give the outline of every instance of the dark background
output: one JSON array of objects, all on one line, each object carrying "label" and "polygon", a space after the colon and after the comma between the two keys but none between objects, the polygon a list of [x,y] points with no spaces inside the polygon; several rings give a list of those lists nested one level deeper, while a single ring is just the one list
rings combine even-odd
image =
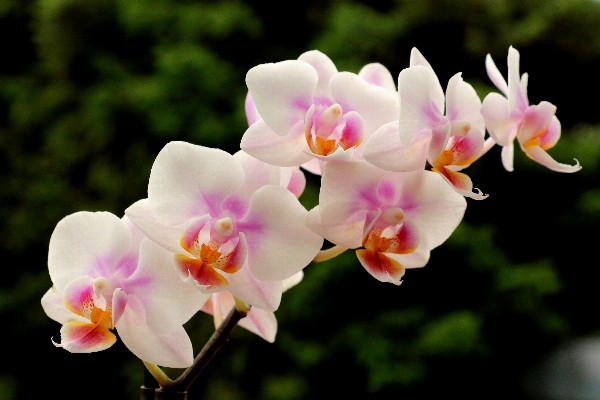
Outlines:
[{"label": "dark background", "polygon": [[[459,70],[483,98],[492,89],[483,64],[488,52],[505,75],[507,50],[511,44],[521,52],[521,72],[529,72],[529,96],[532,104],[545,100],[556,104],[564,137],[549,153],[565,164],[577,158],[584,168],[574,175],[551,173],[516,151],[515,172],[509,173],[502,169],[498,147],[468,170],[475,184],[491,197],[481,202],[469,200],[465,220],[449,240],[434,252],[427,268],[408,271],[401,287],[379,283],[364,271],[352,253],[307,268],[304,282],[285,294],[277,316],[280,326],[276,343],[269,344],[240,328],[192,389],[189,399],[301,399],[335,397],[386,399],[458,394],[463,398],[527,398],[536,383],[531,372],[551,350],[581,337],[597,335],[600,325],[596,274],[600,209],[600,113],[598,109],[600,58],[600,3],[580,0],[494,1],[485,0],[393,1],[318,1],[265,3],[257,1],[125,0],[0,0],[0,253],[2,277],[0,281],[0,316],[3,346],[0,370],[0,399],[34,399],[62,393],[62,398],[135,398],[142,381],[142,365],[120,342],[102,353],[75,355],[54,347],[49,338],[58,338],[60,325],[45,316],[39,299],[51,285],[46,266],[48,240],[58,220],[78,210],[107,210],[120,216],[131,203],[145,197],[150,167],[158,151],[170,140],[182,140],[235,152],[246,127],[243,106],[246,70],[258,64],[296,58],[306,50],[317,49],[327,53],[340,70],[356,72],[367,62],[381,62],[396,76],[408,63],[411,47],[417,47],[433,66],[443,86]],[[197,351],[213,330],[212,318],[200,314],[187,324]],[[312,175],[302,201],[309,209],[317,203],[318,179]]]}]

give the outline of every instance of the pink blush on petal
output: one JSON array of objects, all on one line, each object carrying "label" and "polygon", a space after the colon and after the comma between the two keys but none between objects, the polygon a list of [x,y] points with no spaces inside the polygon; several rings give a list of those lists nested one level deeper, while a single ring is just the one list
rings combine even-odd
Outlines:
[{"label": "pink blush on petal", "polygon": [[115,261],[114,257],[110,256],[99,256],[95,258],[93,265],[89,269],[87,275],[94,277],[102,276],[107,277],[111,276],[114,271],[114,267]]},{"label": "pink blush on petal", "polygon": [[223,196],[219,194],[215,193],[211,194],[207,194],[199,193],[197,196],[193,206],[190,210],[190,217],[194,217],[201,216],[207,214],[214,216],[219,215],[221,210],[218,206],[221,202]]},{"label": "pink blush on petal", "polygon": [[232,195],[227,198],[223,203],[222,208],[224,210],[230,211],[237,219],[241,219],[247,212],[248,208],[248,204],[247,202]]},{"label": "pink blush on petal", "polygon": [[391,204],[393,201],[395,197],[396,191],[394,185],[390,182],[385,180],[380,183],[380,184],[377,190],[377,192],[380,198],[389,204]]},{"label": "pink blush on petal", "polygon": [[138,262],[138,257],[137,252],[135,255],[133,254],[126,255],[120,258],[115,267],[115,272],[118,272],[125,278],[129,277],[137,268]]}]

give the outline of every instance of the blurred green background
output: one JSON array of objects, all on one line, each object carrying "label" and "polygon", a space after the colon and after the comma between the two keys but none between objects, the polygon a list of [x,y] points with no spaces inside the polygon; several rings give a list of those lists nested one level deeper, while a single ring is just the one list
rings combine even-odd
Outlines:
[{"label": "blurred green background", "polygon": [[[577,175],[553,174],[517,152],[513,174],[502,169],[498,147],[469,170],[475,185],[491,196],[483,202],[469,201],[465,219],[449,241],[434,251],[427,268],[408,271],[401,287],[377,282],[364,271],[352,253],[307,268],[303,283],[286,293],[278,313],[279,333],[274,345],[239,329],[190,391],[190,399],[405,398],[458,394],[463,398],[531,398],[532,370],[556,346],[600,333],[599,296],[596,277],[600,202],[600,114],[598,107],[600,56],[600,4],[589,0],[492,1],[486,0],[357,1],[353,0],[295,2],[158,0],[0,0],[0,254],[3,274],[0,283],[0,315],[3,347],[0,368],[0,399],[34,399],[60,394],[62,398],[136,398],[142,381],[142,365],[120,342],[102,353],[75,355],[54,347],[49,338],[58,338],[60,325],[45,316],[39,298],[51,285],[46,266],[48,240],[58,220],[78,210],[107,210],[119,215],[132,203],[145,196],[150,167],[157,153],[170,140],[182,140],[235,152],[246,126],[243,107],[246,71],[257,64],[297,58],[302,52],[317,48],[330,56],[340,70],[358,71],[367,62],[381,62],[396,76],[408,63],[411,47],[418,47],[434,68],[443,86],[459,70],[482,96],[494,89],[485,75],[484,58],[489,52],[505,75],[507,49],[511,44],[521,51],[521,71],[530,73],[529,95],[532,104],[544,100],[557,104],[564,137],[550,153],[561,162],[570,163],[575,156],[584,167]],[[211,317],[198,314],[187,326],[197,351],[213,330]],[[319,181],[313,175],[301,200],[308,208],[316,205]]]}]

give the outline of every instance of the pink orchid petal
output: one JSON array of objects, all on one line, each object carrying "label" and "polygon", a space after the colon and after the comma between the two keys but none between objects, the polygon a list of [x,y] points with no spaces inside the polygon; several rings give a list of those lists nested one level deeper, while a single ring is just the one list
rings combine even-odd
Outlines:
[{"label": "pink orchid petal", "polygon": [[482,134],[475,128],[470,130],[468,134],[464,137],[454,137],[450,143],[449,149],[452,153],[454,157],[453,165],[464,167],[469,165],[479,158],[484,148],[485,142]]},{"label": "pink orchid petal", "polygon": [[298,198],[300,197],[304,190],[306,186],[306,178],[303,172],[297,167],[290,167],[291,174],[287,185],[283,185]]},{"label": "pink orchid petal", "polygon": [[313,103],[313,94],[317,88],[319,76],[315,68],[306,62],[294,60],[287,60],[279,63],[259,65],[249,70],[246,76],[246,82],[258,111],[265,123],[278,135],[286,135],[298,122],[303,121],[307,111]]},{"label": "pink orchid petal", "polygon": [[398,97],[394,94],[383,88],[370,84],[355,74],[347,72],[340,72],[331,78],[330,83],[330,87],[332,94],[334,100],[341,105],[344,113],[351,111],[356,111],[364,119],[364,134],[365,138],[375,131],[382,125],[397,119],[398,107]]},{"label": "pink orchid petal", "polygon": [[386,67],[381,64],[377,63],[371,63],[366,65],[359,71],[358,76],[365,80],[365,81],[369,83],[383,88],[396,95],[397,92],[394,79],[389,71]]},{"label": "pink orchid petal", "polygon": [[506,96],[508,96],[508,86],[504,78],[498,69],[490,55],[488,54],[485,61],[486,69],[488,76],[494,85]]},{"label": "pink orchid petal", "polygon": [[430,71],[434,71],[430,64],[422,54],[417,48],[413,47],[411,50],[409,67],[410,66],[411,67],[419,65],[419,66],[423,66],[430,70]]},{"label": "pink orchid petal", "polygon": [[310,160],[309,149],[305,136],[303,128],[303,123],[291,128],[289,134],[284,136],[277,135],[263,120],[259,120],[247,129],[242,138],[240,146],[242,150],[254,157],[267,163],[283,167],[289,167],[298,166]]},{"label": "pink orchid petal", "polygon": [[179,275],[173,263],[173,254],[146,238],[141,244],[138,268],[127,281],[127,294],[135,296],[144,305],[147,323],[152,330],[159,333],[165,333],[187,322],[209,298],[208,294],[202,293],[192,284],[184,282]]},{"label": "pink orchid petal", "polygon": [[116,326],[124,311],[127,304],[128,298],[127,294],[117,287],[114,292],[112,298],[112,326]]},{"label": "pink orchid petal", "polygon": [[532,146],[525,149],[526,155],[535,161],[539,163],[556,172],[571,173],[579,171],[581,167],[578,161],[575,159],[575,165],[562,164],[554,160],[545,150],[538,146]]},{"label": "pink orchid petal", "polygon": [[239,239],[232,251],[227,254],[222,255],[219,259],[212,264],[213,268],[216,268],[228,274],[233,274],[239,270],[244,264],[246,260],[248,252],[248,247],[246,241],[245,236],[243,232],[239,232]]},{"label": "pink orchid petal", "polygon": [[89,320],[78,315],[68,310],[64,304],[63,295],[52,286],[44,295],[41,300],[42,307],[47,316],[56,321],[63,324],[69,321],[89,322]]},{"label": "pink orchid petal", "polygon": [[233,156],[221,150],[199,146],[183,142],[169,142],[159,153],[153,165],[150,175],[148,189],[148,197],[153,214],[160,223],[167,225],[176,225],[188,220],[193,217],[198,217],[208,213],[213,215],[218,213],[222,200],[239,188],[244,181],[244,173],[239,163],[233,159]]},{"label": "pink orchid petal", "polygon": [[[262,309],[254,305],[248,313],[247,316],[239,321],[238,325],[272,343],[274,341],[277,329],[277,323],[273,312]],[[212,295],[213,307],[208,313],[214,315],[215,328],[219,326],[223,319],[235,305],[235,301],[233,295],[227,291],[223,291]]]},{"label": "pink orchid petal", "polygon": [[397,204],[401,206],[405,213],[404,222],[413,224],[419,228],[420,246],[427,249],[432,249],[438,246],[446,240],[462,220],[466,207],[466,202],[463,196],[458,195],[438,174],[430,171],[418,171],[416,172],[406,173],[401,177],[402,183],[401,197]]},{"label": "pink orchid petal", "polygon": [[245,101],[245,112],[248,124],[248,126],[250,126],[260,119],[262,119],[261,118],[255,106],[251,95],[248,91]]},{"label": "pink orchid petal", "polygon": [[548,128],[538,139],[539,145],[542,149],[547,150],[553,147],[557,143],[560,138],[561,134],[561,125],[558,119],[554,116]]},{"label": "pink orchid petal", "polygon": [[418,141],[404,148],[400,140],[398,121],[394,121],[384,125],[371,135],[365,144],[363,150],[363,158],[373,165],[388,171],[411,171],[424,169],[426,161],[429,139]]},{"label": "pink orchid petal", "polygon": [[94,293],[94,278],[87,276],[81,276],[69,282],[65,287],[63,291],[63,300],[66,308],[73,313],[85,318],[89,320],[93,310],[95,308]]},{"label": "pink orchid petal", "polygon": [[361,115],[354,111],[351,111],[344,115],[343,119],[345,123],[345,126],[343,130],[339,141],[339,145],[345,150],[349,149],[353,147],[358,147],[364,139],[365,127],[365,123]]},{"label": "pink orchid petal", "polygon": [[178,253],[182,251],[181,242],[182,233],[188,228],[188,225],[195,225],[204,223],[210,219],[210,215],[207,214],[175,226],[167,226],[162,224],[157,221],[150,207],[150,202],[146,198],[135,203],[125,210],[126,215],[134,225],[153,241],[173,253]]},{"label": "pink orchid petal", "polygon": [[235,300],[232,294],[226,290],[212,294],[210,298],[212,300],[213,308],[209,313],[213,315],[215,328],[216,330],[222,322],[231,310],[231,309],[235,307]]},{"label": "pink orchid petal", "polygon": [[439,125],[432,129],[431,134],[431,139],[429,143],[428,158],[430,161],[430,163],[434,163],[437,159],[440,154],[444,151],[448,142],[449,136],[451,132],[451,126],[450,122],[446,122],[445,124]]},{"label": "pink orchid petal", "polygon": [[282,281],[282,291],[284,292],[300,283],[304,276],[304,274],[302,270],[294,275]]},{"label": "pink orchid petal", "polygon": [[525,98],[521,90],[521,86],[519,70],[519,62],[520,56],[518,51],[512,47],[509,47],[508,60],[508,111],[509,115],[512,115],[515,110],[522,110],[529,105],[525,102]]},{"label": "pink orchid petal", "polygon": [[481,158],[484,155],[492,148],[496,145],[496,143],[492,137],[488,137],[485,141],[482,150],[477,158]]},{"label": "pink orchid petal", "polygon": [[423,66],[414,66],[400,72],[399,79],[398,88],[400,99],[400,106],[399,127],[400,139],[403,145],[407,146],[413,142],[413,138],[421,131],[425,129],[431,129],[446,122],[446,118],[443,115],[444,106],[443,102],[444,96],[440,88],[442,99],[441,105],[435,103],[440,99],[435,99],[439,94],[431,94],[438,91],[432,89],[437,81],[437,77],[427,68]]},{"label": "pink orchid petal", "polygon": [[382,282],[389,282],[398,285],[402,283],[401,279],[405,272],[405,268],[397,261],[389,257],[384,253],[366,250],[367,249],[356,250],[357,257],[361,264],[373,277]]},{"label": "pink orchid petal", "polygon": [[458,73],[449,80],[446,93],[446,117],[452,121],[461,120],[468,121],[472,127],[478,130],[482,135],[485,130],[485,123],[481,113],[481,101],[472,86],[464,81],[461,76],[461,73]]},{"label": "pink orchid petal", "polygon": [[331,94],[329,88],[329,81],[338,71],[334,64],[328,56],[317,50],[314,50],[303,53],[297,60],[310,64],[316,71],[318,75],[318,83],[314,92],[314,97],[320,98],[331,99]]},{"label": "pink orchid petal", "polygon": [[175,254],[174,261],[176,267],[182,279],[186,282],[193,281],[203,293],[213,293],[228,288],[228,280],[210,265],[199,259],[186,256],[182,254]]},{"label": "pink orchid petal", "polygon": [[513,142],[510,142],[510,143],[502,148],[501,153],[501,160],[504,167],[508,172],[512,172],[514,170],[513,166],[514,158],[514,146]]},{"label": "pink orchid petal", "polygon": [[135,355],[144,361],[166,367],[177,368],[184,368],[192,364],[193,360],[193,351],[191,341],[181,325],[166,333],[157,333],[150,329],[147,324],[143,304],[134,296],[129,296],[128,302],[122,316],[116,326],[119,336],[127,348]]},{"label": "pink orchid petal", "polygon": [[109,212],[77,212],[62,219],[57,225],[50,239],[48,261],[50,276],[54,285],[59,292],[63,291],[68,282],[82,275],[96,276],[113,273],[119,259],[129,251],[131,240],[131,233],[122,220]]},{"label": "pink orchid petal", "polygon": [[244,302],[253,306],[270,311],[275,311],[279,306],[283,289],[281,281],[271,282],[267,282],[261,281],[252,275],[247,263],[238,271],[234,274],[227,276],[230,285],[227,291]]},{"label": "pink orchid petal", "polygon": [[430,88],[430,95],[433,103],[439,110],[443,112],[444,108],[444,93],[438,78],[429,62],[425,58],[416,48],[411,49],[410,63],[410,67],[417,66],[422,66],[428,69],[431,73],[433,77]]},{"label": "pink orchid petal", "polygon": [[[213,297],[220,294],[224,293],[227,291],[223,291],[215,293],[214,293],[210,295],[209,299],[205,302],[201,309],[201,311],[211,315],[214,315],[214,307]],[[217,328],[220,323],[220,322],[215,324],[215,328]],[[216,319],[215,317],[215,321],[216,323]]]},{"label": "pink orchid petal", "polygon": [[444,166],[440,167],[431,169],[435,172],[437,172],[454,188],[456,192],[466,197],[472,198],[476,200],[483,200],[489,196],[484,194],[478,189],[474,189],[478,192],[474,193],[473,190],[473,185],[471,180],[469,176],[465,174],[460,172],[454,171]]},{"label": "pink orchid petal", "polygon": [[321,175],[324,164],[319,159],[315,158],[311,158],[310,160],[306,162],[301,164],[301,167],[305,170],[315,175]]},{"label": "pink orchid petal", "polygon": [[406,254],[401,254],[385,253],[387,257],[400,263],[405,269],[409,269],[420,268],[425,266],[429,260],[430,256],[430,251],[423,249],[421,245],[416,251]]},{"label": "pink orchid petal", "polygon": [[143,239],[148,236],[143,232],[125,215],[121,219],[122,223],[127,227],[131,234],[131,240],[128,253],[129,253],[137,259],[137,255],[139,250],[139,246]]},{"label": "pink orchid petal", "polygon": [[519,142],[524,148],[528,148],[530,146],[540,146],[540,139],[548,129],[555,116],[556,106],[543,100],[539,105],[528,106],[524,113],[520,128],[517,134],[517,138]]},{"label": "pink orchid petal", "polygon": [[366,214],[364,219],[363,234],[363,246],[368,242],[370,235],[376,226],[379,219],[383,212],[379,207],[378,209],[369,211]]},{"label": "pink orchid petal", "polygon": [[419,243],[419,235],[417,227],[409,221],[405,221],[396,234],[391,239],[389,246],[386,250],[385,253],[404,254],[411,253],[415,251]]},{"label": "pink orchid petal", "polygon": [[345,151],[342,147],[338,147],[334,152],[329,154],[325,156],[317,154],[313,154],[313,157],[323,163],[330,162],[328,163],[335,162],[349,162],[352,160],[355,148],[351,148]]},{"label": "pink orchid petal", "polygon": [[94,324],[89,322],[71,321],[64,324],[60,330],[61,336],[61,344],[55,343],[55,346],[63,348],[72,353],[90,353],[104,350],[112,346],[116,341],[116,336],[105,327],[101,325]]},{"label": "pink orchid petal", "polygon": [[248,264],[253,275],[262,281],[276,281],[285,279],[295,274],[308,265],[321,248],[323,239],[305,226],[304,222],[307,212],[291,192],[284,188],[272,185],[263,187],[255,192],[251,200],[249,211],[244,219],[239,221],[239,229],[245,233],[249,248],[248,255]]},{"label": "pink orchid petal", "polygon": [[357,248],[362,246],[364,219],[357,219],[352,222],[344,224],[325,225],[321,223],[321,215],[319,206],[318,206],[309,211],[306,222],[306,225],[312,230],[332,243],[348,248]]},{"label": "pink orchid petal", "polygon": [[244,173],[244,182],[238,189],[234,195],[237,201],[242,200],[247,203],[250,199],[253,193],[259,188],[266,185],[281,185],[282,168],[262,161],[254,157],[243,151],[239,151],[232,156],[242,166]]},{"label": "pink orchid petal", "polygon": [[241,320],[238,324],[242,327],[266,340],[268,343],[274,343],[277,330],[277,322],[274,313],[254,306],[248,313],[246,317]]},{"label": "pink orchid petal", "polygon": [[506,146],[513,141],[517,134],[518,126],[518,121],[510,118],[508,112],[508,107],[506,98],[497,93],[490,93],[485,98],[482,104],[481,113],[485,121],[485,124],[490,135],[496,143],[502,146]]},{"label": "pink orchid petal", "polygon": [[183,232],[180,239],[180,245],[183,249],[189,253],[194,253],[194,246],[198,239],[200,232],[209,220],[209,216],[206,215],[201,217],[193,219],[188,225]]},{"label": "pink orchid petal", "polygon": [[371,210],[379,208],[379,204],[377,200],[377,191],[380,180],[386,172],[363,161],[344,164],[327,164],[323,174],[319,200],[322,223],[326,225],[334,225],[354,222],[355,213],[363,213],[358,217],[364,221],[365,210]]},{"label": "pink orchid petal", "polygon": [[527,94],[528,79],[528,75],[527,73],[523,73],[521,77],[520,86],[521,96],[523,97],[523,101],[524,105],[528,105],[529,104],[529,100]]}]

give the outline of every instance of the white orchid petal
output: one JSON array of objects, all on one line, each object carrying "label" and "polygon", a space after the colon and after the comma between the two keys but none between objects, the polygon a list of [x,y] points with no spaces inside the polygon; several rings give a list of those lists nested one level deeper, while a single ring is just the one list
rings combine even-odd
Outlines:
[{"label": "white orchid petal", "polygon": [[153,214],[159,222],[165,225],[177,225],[191,218],[201,216],[205,214],[217,214],[223,200],[240,187],[244,179],[244,173],[239,163],[229,154],[221,150],[199,146],[183,142],[169,142],[159,153],[153,165],[150,175],[148,190],[148,197]]},{"label": "white orchid petal", "polygon": [[288,60],[273,64],[265,64],[259,65],[249,70],[246,76],[246,82],[251,94],[255,105],[260,115],[267,125],[278,135],[286,135],[299,121],[303,121],[306,113],[313,102],[313,95],[317,87],[319,78],[318,73],[311,65],[305,62],[296,60]]},{"label": "white orchid petal", "polygon": [[319,98],[331,99],[331,95],[329,87],[329,81],[338,71],[331,59],[323,53],[317,50],[313,50],[304,53],[298,57],[298,60],[308,63],[314,68],[318,75],[318,83],[313,96]]},{"label": "white orchid petal", "polygon": [[366,65],[359,71],[358,76],[365,80],[368,83],[384,88],[396,96],[397,92],[394,79],[389,71],[386,67],[381,64],[377,63],[371,63]]},{"label": "white orchid petal", "polygon": [[172,330],[166,333],[157,333],[149,328],[147,324],[143,304],[134,296],[129,296],[128,301],[122,316],[119,320],[116,326],[119,336],[127,348],[136,356],[144,361],[166,367],[177,368],[184,368],[192,364],[193,360],[193,351],[191,342],[183,327],[179,326]]},{"label": "white orchid petal", "polygon": [[289,167],[298,166],[310,160],[311,159],[310,152],[304,133],[303,124],[299,124],[291,129],[288,135],[282,136],[278,135],[261,119],[247,129],[242,138],[240,146],[242,150],[256,158],[261,160],[267,163],[283,167]]},{"label": "white orchid petal", "polygon": [[400,140],[397,120],[384,125],[371,135],[365,144],[363,150],[363,157],[371,164],[387,171],[411,171],[424,169],[427,157],[428,140],[424,140],[418,141],[404,148]]},{"label": "white orchid petal", "polygon": [[270,311],[275,311],[279,306],[283,289],[281,281],[269,282],[260,281],[251,274],[247,262],[240,270],[233,274],[227,276],[229,283],[228,291],[237,298],[250,305]]},{"label": "white orchid petal", "polygon": [[76,278],[83,275],[98,276],[109,276],[113,273],[119,259],[129,251],[131,244],[131,233],[122,220],[109,212],[77,212],[62,219],[57,225],[50,239],[48,259],[48,265],[51,279],[58,291],[62,292],[67,283]]},{"label": "white orchid petal", "polygon": [[52,286],[44,295],[41,300],[42,307],[47,316],[56,321],[62,324],[73,320],[83,322],[90,322],[85,318],[76,314],[66,308],[64,302],[62,293],[59,292]]},{"label": "white orchid petal", "polygon": [[164,333],[184,324],[200,309],[210,296],[199,291],[192,285],[181,280],[173,264],[173,254],[148,239],[141,243],[139,264],[137,270],[127,281],[127,293],[136,296],[144,306],[147,323],[150,329],[158,333]]},{"label": "white orchid petal", "polygon": [[488,54],[485,61],[486,69],[488,76],[494,85],[506,96],[508,96],[508,86],[504,78],[498,69],[492,58],[490,54]]},{"label": "white orchid petal", "polygon": [[340,72],[332,77],[330,81],[330,86],[333,98],[335,102],[340,104],[344,113],[351,111],[357,111],[364,121],[365,137],[367,137],[382,125],[397,119],[398,107],[398,99],[396,95],[385,89],[368,83],[357,75],[347,72]]},{"label": "white orchid petal", "polygon": [[301,270],[308,265],[321,248],[323,239],[306,227],[304,223],[307,212],[291,192],[284,188],[275,185],[263,187],[255,192],[251,200],[249,211],[245,218],[239,222],[239,229],[245,233],[249,248],[248,257],[248,264],[253,275],[262,281],[276,281],[288,278]]}]

